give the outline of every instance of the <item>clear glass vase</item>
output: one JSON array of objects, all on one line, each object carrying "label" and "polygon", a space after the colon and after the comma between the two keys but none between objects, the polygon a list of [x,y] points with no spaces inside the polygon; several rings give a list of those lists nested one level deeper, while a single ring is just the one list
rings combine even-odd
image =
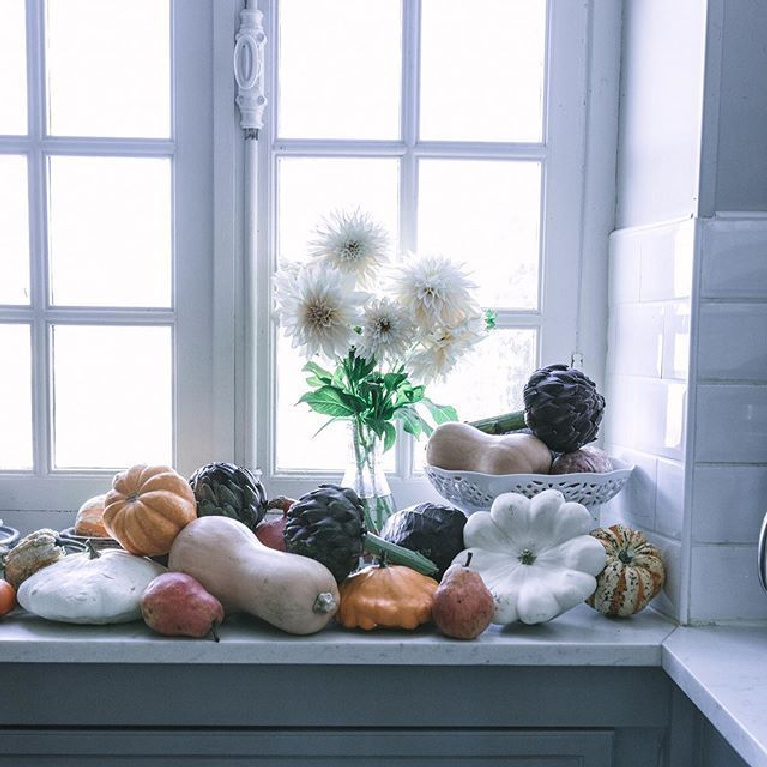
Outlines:
[{"label": "clear glass vase", "polygon": [[396,509],[389,485],[382,466],[383,442],[381,438],[359,421],[352,420],[350,430],[351,456],[342,480],[342,485],[353,488],[361,500],[365,510],[365,521],[368,531],[379,533],[387,519]]}]

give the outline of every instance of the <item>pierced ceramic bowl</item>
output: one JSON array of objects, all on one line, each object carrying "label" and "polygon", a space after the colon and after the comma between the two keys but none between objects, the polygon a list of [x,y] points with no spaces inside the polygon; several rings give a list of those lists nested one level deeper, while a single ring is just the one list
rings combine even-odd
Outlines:
[{"label": "pierced ceramic bowl", "polygon": [[425,471],[429,480],[440,495],[467,515],[480,510],[489,510],[494,499],[502,493],[520,493],[530,498],[547,489],[558,489],[566,500],[580,503],[587,507],[597,506],[608,501],[620,492],[630,477],[633,466],[612,457],[613,470],[605,473],[579,473],[555,475],[527,474],[493,475],[469,471],[446,470],[427,465]]}]

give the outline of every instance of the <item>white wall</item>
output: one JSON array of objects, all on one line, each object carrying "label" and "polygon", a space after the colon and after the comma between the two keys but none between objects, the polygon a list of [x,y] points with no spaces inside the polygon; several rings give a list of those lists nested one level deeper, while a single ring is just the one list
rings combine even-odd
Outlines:
[{"label": "white wall", "polygon": [[699,169],[704,65],[705,0],[625,0],[623,18],[621,92],[616,217],[616,228],[649,225],[688,217],[696,212]]},{"label": "white wall", "polygon": [[[670,578],[656,606],[685,623],[767,619],[767,596],[759,588],[756,567],[756,545],[761,518],[767,505],[767,144],[767,3],[750,0],[692,0],[671,4],[656,0],[625,0],[621,122],[616,233],[611,236],[606,445],[638,466],[629,489],[604,509],[603,523],[619,519],[648,532],[663,550]],[[668,139],[658,133],[658,125],[668,124]],[[690,146],[679,154],[682,137],[686,136]],[[690,149],[697,153],[692,167]]]}]

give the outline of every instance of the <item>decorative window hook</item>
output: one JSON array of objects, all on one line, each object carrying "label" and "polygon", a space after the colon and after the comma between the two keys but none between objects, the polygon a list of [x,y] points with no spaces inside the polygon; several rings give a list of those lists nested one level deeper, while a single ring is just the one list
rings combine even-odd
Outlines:
[{"label": "decorative window hook", "polygon": [[246,9],[240,12],[240,28],[235,37],[233,60],[234,74],[237,86],[236,102],[240,111],[240,126],[250,135],[257,138],[258,132],[263,126],[263,113],[268,102],[264,94],[264,50],[267,40],[263,26],[263,11]]}]

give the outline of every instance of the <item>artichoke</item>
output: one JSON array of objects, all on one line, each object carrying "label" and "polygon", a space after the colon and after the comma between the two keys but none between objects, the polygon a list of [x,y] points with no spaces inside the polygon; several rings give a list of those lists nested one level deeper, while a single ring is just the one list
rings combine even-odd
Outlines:
[{"label": "artichoke", "polygon": [[267,496],[263,486],[250,470],[229,463],[218,462],[205,465],[193,473],[189,480],[197,501],[197,516],[223,516],[235,519],[246,525],[249,529],[254,530],[264,517],[267,509]]},{"label": "artichoke", "polygon": [[567,453],[573,452],[596,439],[605,406],[605,399],[597,390],[593,381],[580,371],[560,364],[543,367],[535,371],[526,384],[523,393],[525,410],[470,422],[472,426],[490,434],[500,434],[528,427],[534,436],[544,442],[551,451]]},{"label": "artichoke", "polygon": [[284,539],[287,552],[302,555],[319,561],[329,569],[339,584],[359,565],[361,555],[365,552],[383,557],[392,564],[404,564],[423,574],[431,576],[436,575],[438,569],[434,563],[419,553],[397,545],[366,531],[364,520],[364,507],[360,499],[353,489],[334,485],[321,485],[316,489],[303,495],[289,507],[284,532]]},{"label": "artichoke", "polygon": [[536,371],[525,386],[523,393],[527,424],[534,435],[548,445],[551,450],[570,453],[595,440],[603,414],[605,403],[604,397],[597,392],[595,384],[582,372],[563,365],[550,365]]},{"label": "artichoke", "polygon": [[320,487],[300,497],[288,510],[283,535],[287,552],[307,556],[320,562],[328,568],[339,584],[357,567],[363,551],[363,540],[366,532],[364,524],[364,507],[354,490],[334,485],[321,485]]}]

